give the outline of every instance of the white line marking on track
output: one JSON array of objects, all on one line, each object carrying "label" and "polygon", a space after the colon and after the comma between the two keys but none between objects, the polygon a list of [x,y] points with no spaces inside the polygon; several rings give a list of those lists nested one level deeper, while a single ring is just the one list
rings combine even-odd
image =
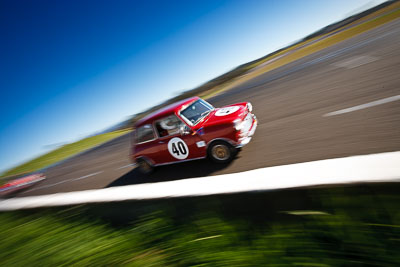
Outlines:
[{"label": "white line marking on track", "polygon": [[93,173],[88,175],[82,176],[78,178],[64,180],[53,184],[45,185],[40,187],[29,189],[31,190],[27,190],[24,192],[30,192],[34,191],[51,187],[68,182],[81,180],[87,178],[91,177],[98,174],[102,173],[104,171],[98,171],[100,172]]},{"label": "white line marking on track", "polygon": [[33,191],[47,188],[61,184],[70,181],[68,180],[63,180],[65,181],[61,181],[53,184],[47,185],[46,185],[39,187],[28,190],[24,191],[26,192],[30,192]]},{"label": "white line marking on track", "polygon": [[197,196],[258,191],[263,190],[271,190],[321,185],[344,184],[366,182],[400,182],[400,151],[392,152],[323,160],[264,168],[244,172],[214,176],[156,183],[149,183],[75,192],[53,194],[49,195],[15,198],[0,201],[0,211],[53,206],[73,205],[87,203],[95,203],[132,200],[157,199],[161,198]]},{"label": "white line marking on track", "polygon": [[131,163],[133,164],[130,164],[120,167],[115,170],[117,170],[129,167],[133,167],[137,165],[135,163]]},{"label": "white line marking on track", "polygon": [[84,179],[94,176],[103,172],[104,171],[101,171],[97,172],[83,176],[82,176],[78,178],[72,179],[69,181],[75,181]]},{"label": "white line marking on track", "polygon": [[394,96],[378,100],[374,101],[364,104],[336,111],[328,113],[323,115],[323,117],[338,115],[355,111],[371,107],[387,103],[400,100],[400,95],[395,95],[397,96]]},{"label": "white line marking on track", "polygon": [[333,66],[340,67],[348,69],[356,68],[357,67],[373,62],[379,59],[378,57],[368,56],[369,55],[365,55],[363,56],[355,56],[348,59],[337,62],[332,64]]}]

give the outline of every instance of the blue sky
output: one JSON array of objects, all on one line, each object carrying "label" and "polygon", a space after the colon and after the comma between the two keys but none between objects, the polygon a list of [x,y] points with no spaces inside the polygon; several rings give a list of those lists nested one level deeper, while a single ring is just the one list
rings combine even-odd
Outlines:
[{"label": "blue sky", "polygon": [[94,1],[8,1],[0,0],[0,51],[1,55],[0,66],[1,110],[0,123],[0,171],[21,163],[54,148],[53,144],[71,142],[109,127],[184,90],[191,89],[239,65],[268,54],[352,13],[383,2],[379,0],[339,0],[331,1],[309,0],[220,1],[216,0],[180,1],[108,1],[104,0]]}]

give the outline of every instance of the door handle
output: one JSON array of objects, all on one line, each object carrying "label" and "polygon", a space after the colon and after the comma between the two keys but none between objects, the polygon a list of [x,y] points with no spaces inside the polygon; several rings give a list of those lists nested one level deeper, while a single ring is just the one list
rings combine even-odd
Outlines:
[{"label": "door handle", "polygon": [[160,144],[165,143],[164,141],[159,141]]}]

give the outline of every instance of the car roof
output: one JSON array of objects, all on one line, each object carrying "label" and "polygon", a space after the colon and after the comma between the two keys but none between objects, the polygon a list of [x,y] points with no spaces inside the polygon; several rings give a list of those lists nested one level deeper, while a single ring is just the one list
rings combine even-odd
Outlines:
[{"label": "car roof", "polygon": [[156,120],[160,119],[169,115],[170,115],[174,114],[180,110],[182,106],[187,105],[201,98],[197,97],[191,97],[171,104],[167,106],[155,111],[136,122],[135,126],[136,128],[146,124],[149,124]]}]

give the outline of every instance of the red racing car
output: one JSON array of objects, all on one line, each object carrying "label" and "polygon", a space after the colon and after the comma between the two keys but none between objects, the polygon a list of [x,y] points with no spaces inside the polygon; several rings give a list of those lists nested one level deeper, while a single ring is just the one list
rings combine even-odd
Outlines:
[{"label": "red racing car", "polygon": [[257,127],[257,120],[254,114],[252,114],[252,106],[249,102],[245,102],[227,106],[220,108],[215,108],[209,103],[198,97],[193,97],[172,104],[153,113],[143,118],[135,124],[133,135],[132,160],[138,164],[140,170],[144,173],[150,172],[154,166],[157,166],[204,158],[208,157],[215,162],[226,163],[232,160],[236,154],[238,149],[247,144],[251,139]]}]

